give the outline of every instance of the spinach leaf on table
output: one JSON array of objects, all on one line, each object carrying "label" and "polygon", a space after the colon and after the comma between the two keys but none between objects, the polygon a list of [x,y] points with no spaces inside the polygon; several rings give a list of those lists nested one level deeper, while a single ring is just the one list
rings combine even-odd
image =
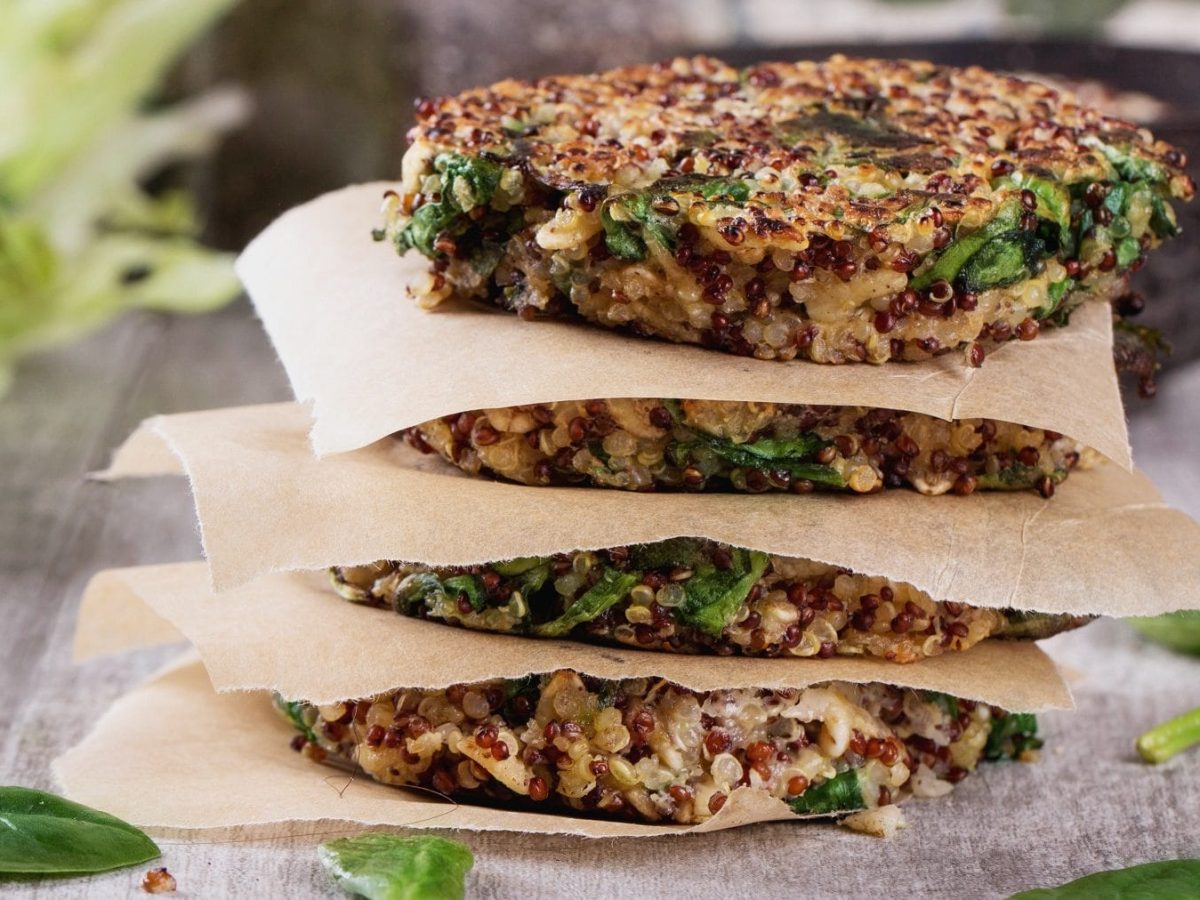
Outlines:
[{"label": "spinach leaf on table", "polygon": [[69,875],[95,873],[136,865],[159,857],[160,851],[153,841],[137,828],[115,817],[45,792],[16,786],[0,787],[0,875]]},{"label": "spinach leaf on table", "polygon": [[1154,898],[1200,898],[1200,858],[1154,862],[1123,869],[1102,871],[1057,887],[1029,890],[1013,895],[1009,900],[1100,900],[1150,900]]},{"label": "spinach leaf on table", "polygon": [[472,852],[462,844],[435,836],[406,836],[384,833],[369,833],[323,843],[318,849],[318,857],[322,865],[340,887],[352,894],[374,900],[459,900],[464,896],[464,880],[474,863]]}]

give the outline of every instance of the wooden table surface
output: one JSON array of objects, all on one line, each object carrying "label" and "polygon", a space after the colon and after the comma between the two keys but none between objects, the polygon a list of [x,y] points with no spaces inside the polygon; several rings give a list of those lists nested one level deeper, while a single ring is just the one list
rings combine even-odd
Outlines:
[{"label": "wooden table surface", "polygon": [[[822,826],[779,824],[701,837],[620,842],[504,834],[460,835],[477,853],[471,896],[730,896],[756,891],[831,896],[897,886],[914,896],[995,895],[1154,858],[1200,855],[1200,754],[1155,771],[1132,760],[1131,739],[1151,723],[1200,702],[1200,665],[1139,643],[1119,623],[1103,622],[1052,642],[1052,649],[1086,675],[1077,689],[1080,711],[1043,717],[1051,744],[1039,766],[998,766],[943,800],[906,806],[912,827],[887,843]],[[102,486],[82,480],[143,417],[153,414],[288,398],[284,376],[247,306],[239,305],[200,320],[135,314],[82,344],[30,361],[0,408],[0,780],[53,790],[49,761],[81,738],[110,702],[179,652],[165,649],[72,665],[69,649],[78,596],[88,577],[101,568],[196,558],[200,548],[185,485],[169,478]],[[295,826],[290,834],[222,836],[220,840],[165,836],[163,862],[179,880],[180,896],[337,896],[316,863],[314,847],[337,824]],[[1174,372],[1155,403],[1134,411],[1134,452],[1175,505],[1200,513],[1200,366]],[[75,897],[138,895],[143,867],[89,879],[0,884],[0,894]]]}]

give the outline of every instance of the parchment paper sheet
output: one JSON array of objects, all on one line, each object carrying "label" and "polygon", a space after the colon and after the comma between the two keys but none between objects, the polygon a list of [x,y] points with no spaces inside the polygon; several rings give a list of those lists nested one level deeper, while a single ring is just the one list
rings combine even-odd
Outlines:
[{"label": "parchment paper sheet", "polygon": [[[593,549],[692,534],[778,554],[812,559],[915,585],[937,599],[1051,612],[1149,615],[1198,605],[1194,586],[1200,582],[1200,525],[1166,505],[1146,477],[1109,465],[1073,474],[1048,502],[1033,492],[926,497],[901,489],[863,498],[840,495],[644,494],[588,488],[534,488],[466,477],[451,466],[390,439],[353,452],[315,459],[305,438],[311,419],[302,405],[278,404],[161,417],[146,425],[174,447],[190,477],[214,587],[224,591],[266,573],[362,563],[387,558],[438,564],[470,564],[582,548]],[[107,478],[145,470],[136,447],[146,445],[144,430],[115,457]]]},{"label": "parchment paper sheet", "polygon": [[[143,647],[182,642],[188,639],[172,623],[159,614],[135,590],[131,590],[124,576],[126,570],[100,571],[88,581],[77,618],[73,639],[72,654],[75,663]],[[198,564],[178,564],[175,566],[181,573]]]},{"label": "parchment paper sheet", "polygon": [[423,265],[371,240],[386,182],[344,188],[289,211],[253,241],[238,261],[238,271],[287,371],[298,399],[315,401],[314,447],[320,455],[359,448],[399,429],[462,410],[528,403],[599,398],[657,397],[872,406],[916,411],[944,418],[986,417],[1050,429],[1075,437],[1128,469],[1132,465],[1124,416],[1112,359],[1110,314],[1104,304],[1090,304],[1076,313],[1069,329],[1050,329],[1033,343],[1013,343],[992,351],[981,369],[966,368],[961,354],[950,354],[925,363],[833,366],[758,361],[698,348],[630,337],[592,326],[550,322],[526,323],[509,314],[464,303],[445,303],[434,312],[421,311],[405,294],[405,282]]},{"label": "parchment paper sheet", "polygon": [[749,687],[801,687],[824,681],[882,682],[949,693],[1019,711],[1071,708],[1070,692],[1053,662],[1030,642],[986,642],[966,652],[951,653],[906,667],[875,658],[836,657],[828,660],[707,657],[603,647],[577,642],[504,636],[449,627],[352,604],[332,594],[318,573],[275,574],[220,596],[211,594],[202,562],[111,570],[95,576],[85,591],[75,642],[77,658],[98,645],[93,635],[124,631],[128,636],[123,648],[109,640],[102,649],[110,652],[172,639],[154,627],[155,621],[168,621],[196,647],[218,691],[277,690],[289,697],[324,703],[368,696],[400,687],[437,687],[498,677],[515,677],[567,668],[604,678],[661,677],[696,690]]}]

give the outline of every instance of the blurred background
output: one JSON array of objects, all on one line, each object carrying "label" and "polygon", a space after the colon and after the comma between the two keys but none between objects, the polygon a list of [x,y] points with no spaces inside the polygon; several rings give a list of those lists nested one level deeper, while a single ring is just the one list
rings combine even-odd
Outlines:
[{"label": "blurred background", "polygon": [[[128,309],[202,313],[235,301],[240,293],[230,270],[232,254],[284,209],[331,188],[397,175],[415,100],[513,76],[593,70],[684,53],[713,52],[736,64],[771,58],[823,57],[831,52],[920,57],[955,64],[975,64],[1058,80],[1117,115],[1153,126],[1158,135],[1200,156],[1200,0],[841,0],[834,4],[793,0],[609,0],[603,3],[568,3],[558,0],[7,0],[0,1],[0,235],[0,392],[23,356],[84,336]],[[1171,366],[1200,356],[1200,328],[1191,327],[1187,313],[1192,287],[1200,277],[1200,203],[1183,211],[1184,238],[1169,243],[1136,278],[1149,300],[1144,323],[1163,329],[1176,347]]]}]

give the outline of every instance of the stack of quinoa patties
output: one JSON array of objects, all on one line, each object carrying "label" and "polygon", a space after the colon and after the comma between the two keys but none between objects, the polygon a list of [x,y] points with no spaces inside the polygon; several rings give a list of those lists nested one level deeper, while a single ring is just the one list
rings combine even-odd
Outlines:
[{"label": "stack of quinoa patties", "polygon": [[[423,307],[461,298],[494,305],[530,321],[552,318],[740,355],[752,366],[904,366],[948,353],[957,366],[984,367],[993,348],[1063,326],[1082,304],[1119,304],[1130,275],[1176,227],[1171,204],[1194,193],[1180,152],[1040,85],[975,69],[836,57],[822,63],[766,64],[741,71],[705,57],[529,83],[512,81],[420,103],[400,185],[385,198],[386,222],[375,237],[428,260],[410,292]],[[526,679],[395,693],[326,707],[279,701],[301,732],[295,746],[318,758],[347,759],[381,782],[425,785],[459,798],[569,808],[603,816],[689,823],[712,817],[739,784],[761,788],[801,813],[838,813],[943,793],[987,759],[1021,756],[1038,744],[1033,717],[940,693],[832,680],[810,688],[695,692],[662,680],[599,681],[569,670]],[[349,601],[495,634],[496,653],[511,634],[625,645],[653,652],[811,658],[877,657],[898,665],[965,651],[982,641],[1040,638],[1084,623],[1084,617],[950,603],[904,582],[756,550],[754,533],[735,545],[693,537],[448,568],[390,560],[333,569],[334,588]],[[1029,490],[1046,497],[1093,454],[1070,436],[1002,420],[948,420],[894,409],[681,398],[592,398],[456,412],[396,436],[476,476],[593,490],[684,492],[846,492],[870,516],[873,493],[895,490],[930,495]],[[514,359],[496,377],[520,377]]]}]

